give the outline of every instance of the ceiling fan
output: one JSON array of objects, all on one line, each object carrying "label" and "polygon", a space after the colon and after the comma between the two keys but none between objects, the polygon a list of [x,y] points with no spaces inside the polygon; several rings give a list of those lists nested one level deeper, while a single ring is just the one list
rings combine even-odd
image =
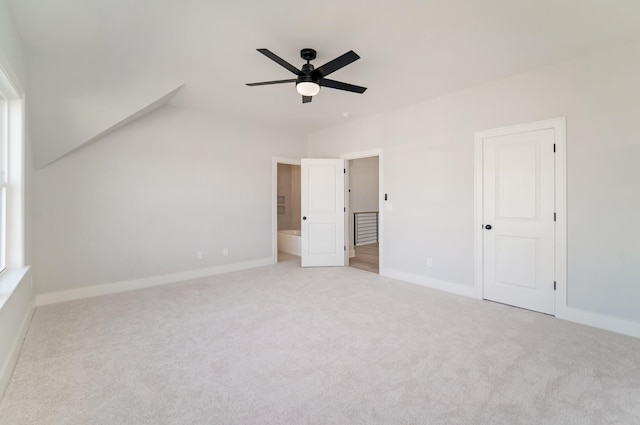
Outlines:
[{"label": "ceiling fan", "polygon": [[350,51],[317,68],[309,63],[316,58],[316,52],[314,49],[306,48],[301,50],[300,55],[302,59],[307,61],[300,70],[273,53],[267,49],[256,49],[261,53],[288,70],[298,77],[293,79],[271,81],[254,83],[247,83],[248,86],[255,86],[288,83],[295,82],[298,93],[302,95],[302,103],[308,103],[312,101],[312,96],[319,94],[320,86],[363,94],[367,88],[325,78],[326,76],[361,58],[354,51]]}]

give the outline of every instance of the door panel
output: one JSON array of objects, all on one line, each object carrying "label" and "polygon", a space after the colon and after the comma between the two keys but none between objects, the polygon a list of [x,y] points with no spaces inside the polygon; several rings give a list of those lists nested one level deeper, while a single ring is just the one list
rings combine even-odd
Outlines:
[{"label": "door panel", "polygon": [[344,196],[344,159],[302,159],[301,164],[301,183],[302,213],[303,219],[301,224],[302,236],[301,263],[303,267],[318,266],[345,266],[344,243],[345,209]]},{"label": "door panel", "polygon": [[536,219],[536,205],[538,198],[536,194],[536,186],[537,147],[535,142],[524,142],[519,144],[501,146],[497,151],[496,166],[497,181],[496,212],[498,218],[527,219]]},{"label": "door panel", "polygon": [[533,238],[506,236],[496,236],[496,249],[495,253],[496,257],[496,284],[503,285],[510,285],[528,288],[535,289],[536,285],[536,266],[538,254],[538,240]]},{"label": "door panel", "polygon": [[554,314],[554,265],[555,261],[554,190],[554,155],[553,151],[554,129],[546,129],[483,139],[483,196],[484,200],[483,217],[485,228],[483,235],[484,253],[484,273],[483,298],[550,314]]}]

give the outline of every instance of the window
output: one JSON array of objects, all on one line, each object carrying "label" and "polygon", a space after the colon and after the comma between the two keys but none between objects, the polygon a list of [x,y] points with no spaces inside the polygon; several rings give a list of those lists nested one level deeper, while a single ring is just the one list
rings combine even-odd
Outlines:
[{"label": "window", "polygon": [[8,268],[24,267],[24,102],[18,91],[0,65],[0,272]]},{"label": "window", "polygon": [[8,160],[7,156],[8,152],[9,134],[9,114],[8,101],[2,92],[0,92],[0,272],[4,270],[6,266],[6,222],[7,215],[6,202],[6,198],[8,182]]}]

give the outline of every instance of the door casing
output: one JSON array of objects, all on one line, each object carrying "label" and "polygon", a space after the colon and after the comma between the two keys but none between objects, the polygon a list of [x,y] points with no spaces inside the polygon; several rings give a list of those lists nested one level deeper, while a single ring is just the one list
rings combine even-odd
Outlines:
[{"label": "door casing", "polygon": [[[378,157],[378,208],[378,217],[379,263],[379,274],[384,275],[384,224],[384,184],[383,149],[371,149],[373,150],[362,151],[343,154],[339,157],[346,161],[374,157]],[[347,171],[347,180],[345,186],[345,199],[349,199],[349,179],[350,175]],[[349,226],[348,218],[345,222],[345,241],[348,241],[348,233],[353,231]],[[347,249],[345,264],[349,265],[349,249]]]}]

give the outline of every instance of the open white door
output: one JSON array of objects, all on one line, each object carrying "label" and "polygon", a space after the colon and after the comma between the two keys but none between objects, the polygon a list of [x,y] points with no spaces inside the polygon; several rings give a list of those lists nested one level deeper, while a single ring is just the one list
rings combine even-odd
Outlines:
[{"label": "open white door", "polygon": [[344,170],[345,166],[343,159],[301,159],[301,198],[302,202],[301,213],[302,217],[301,230],[301,267],[326,266],[345,266],[345,234]]}]

